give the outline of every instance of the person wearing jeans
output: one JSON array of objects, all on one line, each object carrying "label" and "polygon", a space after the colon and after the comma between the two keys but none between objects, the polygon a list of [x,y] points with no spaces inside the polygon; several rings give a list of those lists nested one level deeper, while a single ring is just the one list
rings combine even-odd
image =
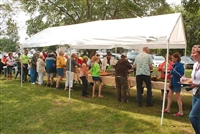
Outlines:
[{"label": "person wearing jeans", "polygon": [[137,95],[138,107],[141,107],[142,105],[142,92],[143,86],[142,88],[143,81],[145,82],[147,89],[147,93],[146,106],[149,107],[153,106],[151,99],[152,97],[152,88],[151,84],[150,69],[151,71],[153,67],[152,66],[152,62],[153,64],[151,56],[147,53],[149,53],[149,49],[148,47],[144,47],[143,50],[143,52],[137,55],[134,63],[134,68],[136,68],[136,75],[137,91]]},{"label": "person wearing jeans", "polygon": [[192,109],[189,115],[189,118],[194,129],[196,134],[200,134],[200,93],[197,92],[200,92],[200,45],[194,45],[192,49],[191,55],[195,61],[198,61],[194,64],[192,73],[191,75],[192,79],[192,83],[191,88],[193,88],[193,92],[192,105]]},{"label": "person wearing jeans", "polygon": [[82,81],[82,97],[88,97],[87,94],[88,80],[88,64],[87,66],[88,57],[86,56],[84,56],[83,59],[80,70],[79,76]]},{"label": "person wearing jeans", "polygon": [[36,66],[37,60],[39,56],[39,53],[35,53],[31,60],[30,65],[30,78],[31,84],[35,84],[37,77],[38,73],[37,75]]},{"label": "person wearing jeans", "polygon": [[23,53],[20,57],[20,62],[22,65],[23,69],[21,74],[23,77],[23,82],[26,81],[27,81],[28,69],[29,59],[28,54],[28,50],[25,50],[24,55]]}]

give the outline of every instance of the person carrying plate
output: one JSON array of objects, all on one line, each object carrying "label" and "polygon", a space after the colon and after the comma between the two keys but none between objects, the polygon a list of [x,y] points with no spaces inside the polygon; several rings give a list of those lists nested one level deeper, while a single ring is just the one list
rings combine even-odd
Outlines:
[{"label": "person carrying plate", "polygon": [[196,134],[200,134],[200,45],[194,45],[192,49],[191,55],[192,57],[196,62],[193,67],[193,70],[191,74],[192,79],[192,83],[191,88],[193,88],[193,93],[192,104],[192,108],[189,115],[189,118],[194,129]]}]

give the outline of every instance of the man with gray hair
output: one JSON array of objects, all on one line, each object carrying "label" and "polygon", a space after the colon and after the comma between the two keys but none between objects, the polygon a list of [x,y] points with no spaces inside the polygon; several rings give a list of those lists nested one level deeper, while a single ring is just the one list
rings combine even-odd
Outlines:
[{"label": "man with gray hair", "polygon": [[145,82],[147,89],[147,93],[146,106],[149,107],[153,106],[151,98],[152,96],[152,87],[151,83],[150,70],[152,70],[153,66],[152,68],[152,62],[153,64],[151,56],[147,53],[149,53],[149,49],[148,47],[144,47],[143,50],[143,52],[137,55],[134,63],[134,68],[136,68],[136,75],[137,91],[137,96],[138,106],[141,107],[142,105],[142,87],[143,89],[142,85],[144,81]]}]

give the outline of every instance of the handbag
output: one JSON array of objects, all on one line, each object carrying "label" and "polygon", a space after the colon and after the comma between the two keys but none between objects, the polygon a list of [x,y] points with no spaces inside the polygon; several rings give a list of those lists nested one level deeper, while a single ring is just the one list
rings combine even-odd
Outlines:
[{"label": "handbag", "polygon": [[196,92],[195,95],[197,98],[200,98],[200,87],[199,87]]}]

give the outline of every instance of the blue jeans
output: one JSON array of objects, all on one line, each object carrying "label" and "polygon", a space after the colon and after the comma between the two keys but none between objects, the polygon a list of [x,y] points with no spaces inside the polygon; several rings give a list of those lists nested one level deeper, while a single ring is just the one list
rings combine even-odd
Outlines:
[{"label": "blue jeans", "polygon": [[88,82],[86,78],[86,76],[83,76],[79,78],[82,80],[82,96],[87,96],[87,90]]},{"label": "blue jeans", "polygon": [[35,82],[37,78],[37,74],[36,69],[30,68],[30,79],[31,83]]},{"label": "blue jeans", "polygon": [[200,98],[197,98],[197,97],[193,95],[192,102],[192,109],[189,115],[189,118],[196,133],[196,134],[200,134]]}]

